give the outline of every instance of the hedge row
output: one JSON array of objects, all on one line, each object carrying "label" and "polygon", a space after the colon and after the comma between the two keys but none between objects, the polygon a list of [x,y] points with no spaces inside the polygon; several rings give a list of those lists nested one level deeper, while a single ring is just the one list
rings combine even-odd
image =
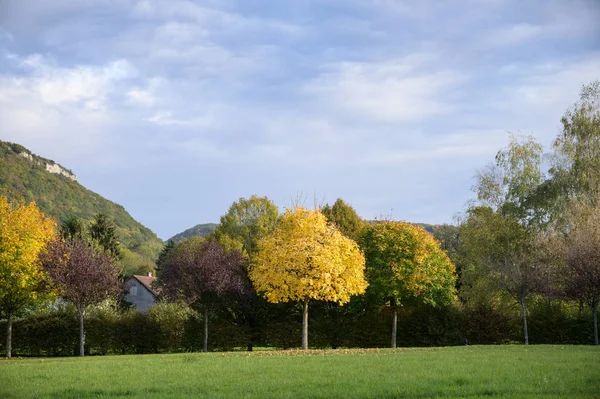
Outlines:
[{"label": "hedge row", "polygon": [[[129,311],[121,313],[111,310],[96,310],[86,316],[86,352],[92,355],[158,353],[202,350],[203,324],[200,318],[184,307],[173,304],[160,304],[147,313]],[[521,342],[521,318],[507,316],[492,308],[467,309],[454,307],[443,308],[419,307],[399,314],[398,340],[399,346],[443,346],[468,344],[491,344]],[[312,348],[360,347],[387,347],[390,341],[391,314],[385,309],[374,312],[355,313],[333,305],[315,304],[309,323],[309,341]],[[15,321],[13,327],[13,353],[17,356],[70,356],[78,354],[78,320],[73,310],[66,308],[34,315]],[[240,325],[217,313],[210,320],[209,346],[212,351],[245,350],[253,337],[254,345],[287,349],[300,346],[300,311],[289,305],[287,311],[273,317],[269,322],[251,330],[247,325]],[[592,342],[592,321],[589,312],[568,312],[561,304],[543,303],[533,307],[529,316],[530,342],[538,344],[588,344]],[[0,325],[0,350],[4,351],[5,320]]]}]

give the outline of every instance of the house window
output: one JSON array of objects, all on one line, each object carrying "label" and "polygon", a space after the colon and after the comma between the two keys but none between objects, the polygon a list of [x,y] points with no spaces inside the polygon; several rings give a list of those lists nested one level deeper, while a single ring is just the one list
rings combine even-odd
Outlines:
[{"label": "house window", "polygon": [[135,296],[139,295],[138,294],[138,287],[136,286],[132,286],[130,289],[130,295]]}]

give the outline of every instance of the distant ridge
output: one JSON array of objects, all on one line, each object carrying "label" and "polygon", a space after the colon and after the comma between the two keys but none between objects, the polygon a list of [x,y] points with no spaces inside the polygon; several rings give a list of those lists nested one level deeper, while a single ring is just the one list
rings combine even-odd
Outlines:
[{"label": "distant ridge", "polygon": [[175,242],[180,242],[189,238],[196,236],[204,237],[215,231],[218,225],[214,223],[206,223],[204,224],[199,224],[180,233],[175,235],[169,239]]}]

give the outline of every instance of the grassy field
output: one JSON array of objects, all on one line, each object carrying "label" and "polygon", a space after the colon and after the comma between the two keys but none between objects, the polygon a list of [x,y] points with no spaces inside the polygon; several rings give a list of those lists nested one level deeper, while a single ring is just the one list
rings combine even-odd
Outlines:
[{"label": "grassy field", "polygon": [[223,398],[256,398],[273,397],[296,398],[477,398],[485,397],[520,398],[600,398],[600,347],[559,346],[471,346],[461,347],[421,349],[312,351],[303,354],[297,351],[240,352],[226,353],[119,356],[77,358],[0,360],[0,398],[36,397],[41,398],[134,397],[147,398],[180,397]]}]

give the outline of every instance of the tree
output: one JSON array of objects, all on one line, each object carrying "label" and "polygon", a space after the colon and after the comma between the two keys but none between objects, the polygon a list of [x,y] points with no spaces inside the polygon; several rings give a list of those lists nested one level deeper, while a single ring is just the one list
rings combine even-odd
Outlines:
[{"label": "tree", "polygon": [[511,135],[509,146],[499,151],[496,157],[496,163],[477,173],[477,183],[474,188],[477,194],[478,201],[467,212],[467,220],[461,228],[462,237],[470,258],[472,268],[479,268],[479,273],[473,273],[480,277],[484,275],[494,281],[498,287],[512,296],[521,306],[523,321],[524,342],[528,345],[527,303],[532,294],[540,290],[540,266],[535,254],[535,238],[540,229],[539,209],[532,205],[530,200],[544,179],[540,166],[542,157],[542,147],[531,136]]},{"label": "tree", "polygon": [[363,220],[357,214],[353,207],[340,198],[338,198],[332,206],[326,204],[321,210],[328,222],[334,224],[339,231],[347,237],[357,241],[360,232],[365,224]]},{"label": "tree", "polygon": [[118,237],[115,224],[105,213],[97,213],[88,228],[91,239],[97,242],[102,249],[111,256],[116,259],[121,259],[122,255],[120,247],[120,243]]},{"label": "tree", "polygon": [[219,225],[215,233],[217,238],[226,248],[240,251],[246,256],[251,257],[256,252],[258,240],[264,235],[272,231],[277,222],[279,212],[277,206],[266,197],[259,197],[253,194],[249,199],[241,198],[236,202],[231,205],[227,213],[221,217]]},{"label": "tree", "polygon": [[80,356],[84,356],[85,335],[84,330],[84,316],[89,307],[99,303],[118,293],[122,289],[118,276],[119,272],[113,258],[101,250],[80,238],[69,240],[56,239],[48,245],[46,252],[42,254],[42,264],[62,298],[72,303],[77,310],[79,318],[80,336]]},{"label": "tree", "polygon": [[43,214],[32,201],[28,206],[23,202],[9,202],[6,197],[0,195],[0,310],[7,320],[6,347],[6,356],[10,359],[12,352],[12,324],[14,316],[26,308],[42,301],[49,291],[45,282],[46,275],[40,265],[38,256],[55,234],[55,222]]},{"label": "tree", "polygon": [[596,201],[600,196],[600,80],[596,80],[588,85],[583,85],[580,96],[580,100],[567,110],[561,121],[563,129],[554,143],[555,155],[551,173],[554,181],[560,188],[557,192],[564,198],[585,198],[589,201]]},{"label": "tree", "polygon": [[420,302],[435,306],[453,303],[455,296],[455,269],[445,252],[441,250],[438,242],[428,233],[419,226],[401,222],[385,222],[369,226],[364,230],[359,240],[365,255],[367,268],[367,275],[370,286],[369,290],[385,301],[389,301],[393,314],[391,347],[396,348],[398,307],[407,304],[412,304]]},{"label": "tree", "polygon": [[85,234],[85,226],[82,220],[75,215],[71,214],[61,223],[60,230],[60,235],[64,240],[68,240],[78,238],[83,238]]},{"label": "tree", "polygon": [[561,241],[552,243],[559,249],[562,261],[559,270],[564,294],[569,298],[580,301],[588,305],[592,309],[593,319],[594,344],[599,345],[597,314],[600,297],[600,205],[591,205],[586,201],[571,203],[567,216],[569,231],[563,236]]},{"label": "tree", "polygon": [[319,211],[312,211],[300,208],[288,210],[282,215],[280,222],[271,233],[263,237],[257,244],[258,250],[252,261],[249,275],[256,291],[272,303],[287,302],[299,302],[303,304],[302,341],[302,349],[308,349],[308,308],[310,300],[321,300],[346,304],[352,295],[363,294],[368,284],[364,278],[364,257],[354,241],[342,235],[335,227],[328,225],[325,216]]},{"label": "tree", "polygon": [[511,218],[496,212],[487,207],[470,208],[467,220],[461,228],[467,256],[471,261],[467,272],[472,278],[466,278],[462,281],[472,289],[475,286],[483,287],[483,294],[489,298],[492,294],[491,289],[500,290],[507,293],[520,305],[523,322],[524,343],[529,344],[529,337],[527,319],[528,303],[533,294],[544,292],[545,283],[542,266],[538,257],[537,234]]},{"label": "tree", "polygon": [[173,253],[172,251],[176,248],[176,244],[173,240],[169,240],[165,245],[159,254],[159,255],[156,262],[157,273],[160,272],[160,271],[163,266],[167,261],[169,256]]},{"label": "tree", "polygon": [[229,295],[242,295],[250,289],[244,276],[245,260],[240,251],[227,251],[218,243],[214,240],[208,240],[198,237],[193,237],[177,245],[160,270],[159,279],[164,295],[172,300],[182,300],[191,306],[204,313],[204,342],[203,351],[208,352],[208,324],[210,311]]},{"label": "tree", "polygon": [[[259,197],[253,194],[249,199],[241,198],[232,204],[226,214],[222,216],[215,232],[215,237],[226,249],[239,251],[251,261],[256,252],[258,240],[273,230],[278,221],[279,211],[276,205],[266,197]],[[249,290],[242,306],[237,307],[236,321],[249,327],[250,337],[247,350],[252,351],[254,342],[259,338],[261,323],[270,317],[264,317],[270,311],[264,299],[256,294],[253,290]],[[244,269],[245,275],[249,285],[248,269]]]}]

